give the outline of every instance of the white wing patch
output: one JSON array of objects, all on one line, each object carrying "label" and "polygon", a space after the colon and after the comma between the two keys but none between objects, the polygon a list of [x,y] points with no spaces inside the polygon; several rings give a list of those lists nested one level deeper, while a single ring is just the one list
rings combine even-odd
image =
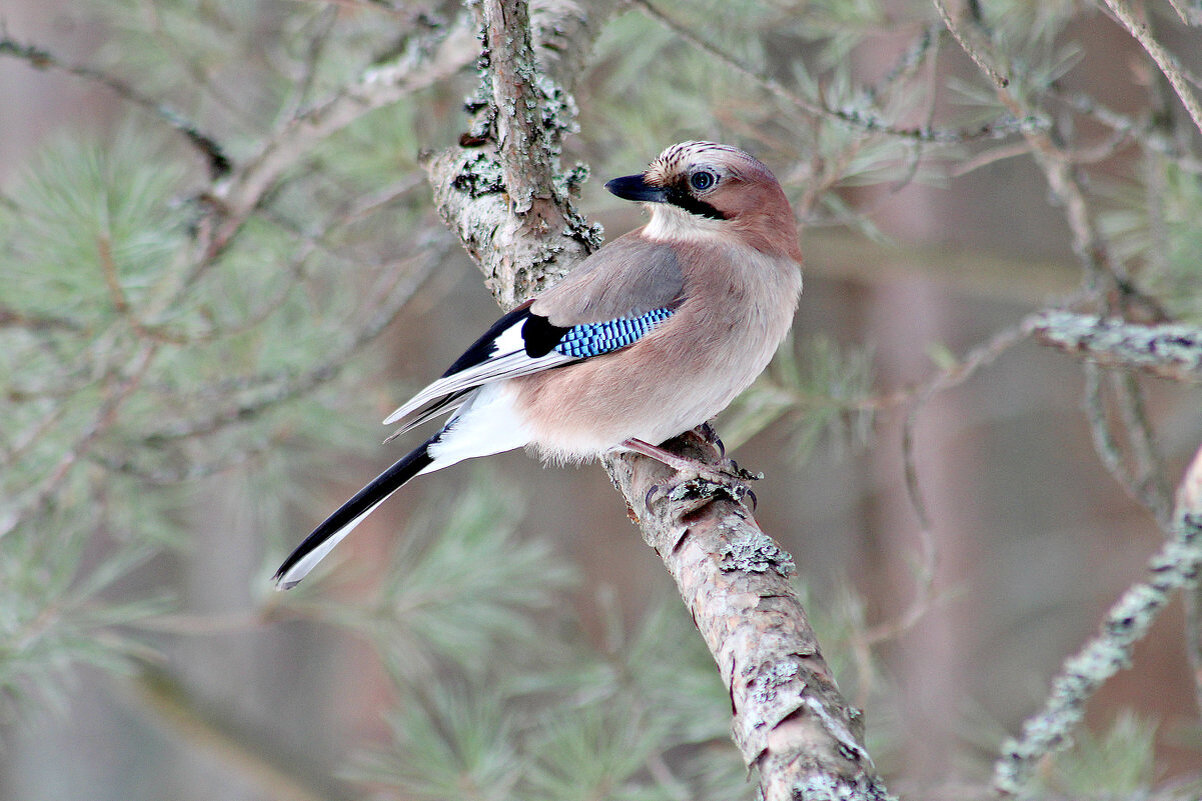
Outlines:
[{"label": "white wing patch", "polygon": [[395,424],[416,413],[420,418],[429,419],[427,405],[436,408],[449,396],[499,380],[537,373],[550,368],[570,363],[579,359],[552,351],[543,357],[531,358],[526,352],[522,330],[527,318],[522,317],[495,337],[493,351],[485,361],[435,381],[383,420],[384,425]]}]

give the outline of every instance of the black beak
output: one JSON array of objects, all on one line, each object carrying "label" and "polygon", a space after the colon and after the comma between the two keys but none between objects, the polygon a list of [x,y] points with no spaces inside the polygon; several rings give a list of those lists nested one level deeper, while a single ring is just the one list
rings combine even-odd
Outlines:
[{"label": "black beak", "polygon": [[628,200],[643,202],[668,202],[668,191],[663,188],[654,186],[646,182],[642,174],[614,178],[605,184],[605,188],[617,197]]}]

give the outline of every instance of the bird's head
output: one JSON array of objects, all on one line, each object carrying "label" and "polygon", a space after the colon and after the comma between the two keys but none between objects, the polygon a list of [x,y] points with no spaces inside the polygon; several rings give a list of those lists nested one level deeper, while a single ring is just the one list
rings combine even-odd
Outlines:
[{"label": "bird's head", "polygon": [[691,141],[670,146],[661,153],[643,173],[613,179],[604,186],[620,198],[646,203],[653,218],[643,232],[649,239],[680,240],[732,237],[760,250],[788,255],[800,262],[795,218],[782,189],[770,170],[756,159],[738,148],[711,142]]}]

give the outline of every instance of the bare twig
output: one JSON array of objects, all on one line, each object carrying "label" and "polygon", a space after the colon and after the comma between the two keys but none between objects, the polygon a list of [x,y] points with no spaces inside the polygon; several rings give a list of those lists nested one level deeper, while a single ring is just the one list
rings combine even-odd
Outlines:
[{"label": "bare twig", "polygon": [[144,94],[127,83],[96,68],[66,62],[46,49],[14,41],[0,25],[0,56],[7,55],[23,60],[34,68],[44,70],[55,70],[104,85],[121,97],[149,111],[185,137],[205,158],[211,177],[218,178],[230,172],[231,162],[224,149],[215,139],[199,130],[198,126],[171,107]]},{"label": "bare twig", "polygon": [[1085,381],[1083,408],[1097,455],[1107,469],[1125,489],[1130,489],[1130,481],[1124,470],[1123,455],[1106,412],[1102,380],[1102,368],[1092,363],[1088,363],[1083,366]]},{"label": "bare twig", "polygon": [[931,398],[943,391],[959,385],[982,367],[991,363],[1008,350],[1031,335],[1039,318],[1039,315],[1031,315],[1016,324],[1000,331],[984,343],[972,349],[953,367],[941,372],[917,391],[914,403],[903,424],[902,441],[903,458],[907,492],[922,531],[929,534],[930,522],[919,484],[917,467],[914,456],[915,429],[918,415]]},{"label": "bare twig", "polygon": [[1137,14],[1125,0],[1104,0],[1105,4],[1118,20],[1146,51],[1166,78],[1179,98],[1197,129],[1202,133],[1202,105],[1189,86],[1188,81],[1176,58],[1153,36],[1146,22],[1138,18]]},{"label": "bare twig", "polygon": [[1136,498],[1151,511],[1161,527],[1167,529],[1171,521],[1172,497],[1164,475],[1162,458],[1157,449],[1150,423],[1147,417],[1142,390],[1134,374],[1125,371],[1111,373],[1111,382],[1118,410],[1126,435],[1131,464],[1131,476]]},{"label": "bare twig", "polygon": [[[779,99],[809,114],[837,121],[863,132],[921,142],[954,144],[1007,136],[1036,123],[1030,119],[1001,120],[969,129],[948,130],[928,127],[916,128],[899,128],[886,123],[879,114],[866,110],[833,108],[819,101],[812,100],[792,91],[779,82],[696,34],[660,11],[647,0],[631,0],[650,17],[693,45],[740,73],[752,79]],[[927,52],[922,47],[914,52],[921,54]]]},{"label": "bare twig", "polygon": [[[1141,397],[1131,374],[1108,371],[1114,404],[1121,415],[1123,426],[1120,430],[1107,414],[1102,368],[1091,362],[1082,366],[1085,377],[1085,393],[1083,406],[1096,453],[1108,471],[1133,500],[1145,506],[1164,528],[1170,524],[1171,504],[1160,467],[1160,459],[1155,451],[1147,421],[1144,417]],[[1120,431],[1130,452],[1128,457],[1120,440]]]},{"label": "bare twig", "polygon": [[1148,562],[1148,578],[1131,586],[1111,608],[1100,625],[1098,633],[1074,656],[1067,660],[1052,685],[1052,691],[1041,712],[1025,721],[1020,738],[1007,740],[995,765],[994,788],[1004,796],[1019,796],[1028,788],[1038,762],[1051,753],[1069,746],[1073,729],[1082,719],[1086,702],[1108,678],[1129,664],[1133,647],[1144,635],[1177,590],[1189,588],[1196,583],[1202,563],[1202,453],[1200,449],[1185,474],[1179,488],[1168,540]]},{"label": "bare twig", "polygon": [[474,32],[464,19],[452,26],[415,39],[401,56],[388,64],[375,66],[364,72],[358,81],[288,121],[262,148],[259,153],[233,172],[213,190],[213,198],[222,212],[220,222],[204,232],[202,254],[197,263],[199,270],[221,253],[249,216],[289,169],[293,168],[314,145],[341,130],[371,111],[397,102],[402,98],[451,76],[470,64],[477,54]]}]

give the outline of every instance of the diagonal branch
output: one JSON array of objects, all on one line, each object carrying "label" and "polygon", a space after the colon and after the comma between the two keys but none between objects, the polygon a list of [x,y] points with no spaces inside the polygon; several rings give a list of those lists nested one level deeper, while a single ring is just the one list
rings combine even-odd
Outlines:
[{"label": "diagonal branch", "polygon": [[48,50],[33,45],[20,43],[9,36],[0,20],[0,56],[7,55],[23,60],[35,69],[59,71],[89,81],[104,85],[123,99],[142,107],[161,119],[187,139],[205,158],[211,177],[218,178],[229,173],[232,167],[230,159],[222,147],[214,138],[200,130],[198,126],[169,105],[148,96],[127,83],[95,67],[67,62]]},{"label": "diagonal branch", "polygon": [[[665,466],[638,456],[622,455],[606,460],[610,475],[647,541],[661,554],[714,657],[732,698],[734,739],[749,766],[759,769],[762,796],[769,801],[820,799],[886,799],[888,795],[864,747],[860,714],[840,695],[789,580],[793,559],[756,526],[742,485],[692,481]],[[572,4],[546,5],[527,34],[525,0],[485,0],[480,11],[487,52],[482,87],[468,108],[478,114],[459,146],[431,157],[426,165],[438,210],[479,265],[493,294],[506,308],[535,293],[598,245],[598,233],[572,209],[568,191],[577,173],[564,175],[559,165],[559,138],[574,127],[574,107],[567,93],[575,76],[570,64],[553,58],[560,52],[585,53],[616,2],[591,3],[587,14]],[[672,441],[669,448],[698,448],[706,461],[717,460],[714,448],[686,442],[705,438],[697,435]]]},{"label": "diagonal branch", "polygon": [[1135,10],[1124,0],[1104,0],[1105,5],[1148,54],[1168,81],[1179,98],[1197,129],[1202,133],[1202,105],[1189,86],[1187,79],[1176,57],[1165,48],[1149,29],[1147,22],[1139,18]]},{"label": "diagonal branch", "polygon": [[258,153],[241,164],[215,186],[210,199],[222,212],[218,222],[201,237],[203,254],[198,261],[202,267],[220,254],[263,200],[314,146],[375,110],[396,103],[401,99],[450,77],[468,65],[474,56],[474,42],[469,25],[457,22],[414,39],[396,59],[364,71],[355,82],[290,118],[265,143]]},{"label": "diagonal branch", "polygon": [[[714,44],[668,16],[648,0],[632,0],[632,4],[653,20],[714,59],[750,79],[784,103],[816,117],[832,120],[864,133],[911,141],[917,143],[958,144],[980,140],[1003,138],[1031,127],[1036,122],[1028,118],[1000,118],[974,127],[958,129],[935,128],[928,124],[918,127],[900,128],[887,123],[884,114],[871,107],[835,107],[822,99],[813,99],[789,88],[779,81]],[[918,45],[913,49],[903,68],[916,62],[926,50],[932,37],[925,30]],[[896,76],[886,76],[885,83]]]},{"label": "diagonal branch", "polygon": [[1032,781],[1038,764],[1045,756],[1070,745],[1072,729],[1083,719],[1085,704],[1106,680],[1130,663],[1134,646],[1145,634],[1177,590],[1192,588],[1197,582],[1202,565],[1202,452],[1201,448],[1187,469],[1179,489],[1168,540],[1148,562],[1148,575],[1145,581],[1134,584],[1116,601],[1103,620],[1096,635],[1074,656],[1066,660],[1052,686],[1052,692],[1043,709],[1024,723],[1021,737],[1005,741],[995,766],[994,787],[1004,796],[1022,796]]}]

